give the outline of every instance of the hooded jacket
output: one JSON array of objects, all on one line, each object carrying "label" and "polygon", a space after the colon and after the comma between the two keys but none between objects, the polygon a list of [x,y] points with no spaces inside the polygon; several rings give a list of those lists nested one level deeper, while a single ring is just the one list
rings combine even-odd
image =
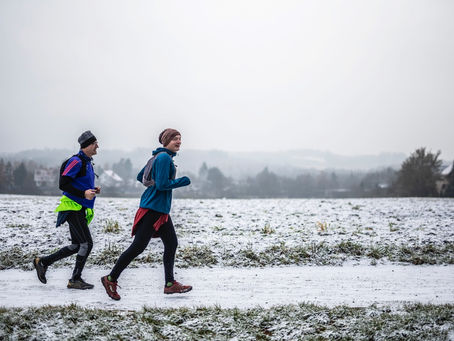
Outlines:
[{"label": "hooded jacket", "polygon": [[[172,194],[173,189],[189,185],[191,180],[186,176],[175,179],[176,169],[172,159],[177,154],[167,149],[161,147],[154,150],[152,154],[157,156],[153,164],[151,174],[155,184],[147,188],[141,196],[140,207],[153,210],[161,213],[168,214],[171,208]],[[145,167],[142,168],[137,177],[138,181],[142,182]]]}]

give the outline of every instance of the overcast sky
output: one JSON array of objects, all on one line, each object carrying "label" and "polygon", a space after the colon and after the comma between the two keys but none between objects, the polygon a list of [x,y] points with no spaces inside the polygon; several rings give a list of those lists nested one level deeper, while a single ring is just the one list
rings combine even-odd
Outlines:
[{"label": "overcast sky", "polygon": [[182,131],[183,148],[240,151],[315,149],[350,155],[386,152],[411,152],[422,145],[433,151],[441,150],[443,159],[454,159],[454,0],[333,1],[329,0],[269,1],[213,1],[36,1],[2,0],[0,4],[0,151],[17,151],[33,148],[77,148],[77,138],[82,131],[90,128],[100,141],[100,148],[128,150],[137,147],[156,147],[158,133],[168,126]]}]

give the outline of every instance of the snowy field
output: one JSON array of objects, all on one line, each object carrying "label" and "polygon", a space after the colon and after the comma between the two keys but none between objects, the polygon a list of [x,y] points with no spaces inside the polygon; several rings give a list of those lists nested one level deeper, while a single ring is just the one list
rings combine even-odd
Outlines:
[{"label": "snowy field", "polygon": [[[454,338],[454,199],[336,199],[210,200],[174,200],[171,214],[179,240],[176,265],[176,278],[195,287],[187,295],[173,296],[162,295],[162,244],[159,239],[153,239],[147,249],[120,278],[122,300],[117,302],[108,299],[98,277],[107,273],[119,255],[131,242],[130,230],[139,199],[97,198],[94,221],[90,226],[95,245],[84,272],[86,280],[96,285],[94,291],[76,292],[64,288],[75,260],[71,258],[53,265],[48,272],[48,285],[41,284],[32,270],[31,260],[34,256],[47,254],[69,243],[67,225],[55,228],[57,197],[0,195],[0,307],[0,337],[48,339],[76,338],[81,339],[230,339],[264,339],[285,340],[304,339],[449,340]],[[122,326],[121,331],[104,324],[111,318]],[[44,332],[34,324],[45,326]],[[84,321],[85,315],[93,316]]]},{"label": "snowy field", "polygon": [[[293,265],[339,265],[364,262],[373,264],[394,262],[418,264],[454,264],[454,200],[450,199],[359,199],[313,200],[309,199],[255,200],[174,200],[171,214],[179,240],[177,267],[231,266],[236,267]],[[55,227],[56,216],[54,210],[60,199],[56,197],[13,196],[0,195],[0,242],[3,252],[0,258],[0,269],[13,268],[31,269],[30,256],[43,254],[67,244],[69,235],[67,226]],[[131,242],[130,232],[133,219],[139,203],[138,199],[113,199],[99,197],[96,202],[94,222],[90,226],[94,242],[94,247],[88,262],[97,265],[112,265],[118,256]],[[148,248],[136,262],[160,267],[163,244],[157,239],[153,239]],[[60,266],[72,265],[72,260],[67,263],[61,261]]]}]

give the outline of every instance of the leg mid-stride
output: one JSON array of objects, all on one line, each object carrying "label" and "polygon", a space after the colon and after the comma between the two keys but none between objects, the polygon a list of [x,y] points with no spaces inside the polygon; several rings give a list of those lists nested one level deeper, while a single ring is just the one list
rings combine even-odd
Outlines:
[{"label": "leg mid-stride", "polygon": [[134,239],[130,246],[120,256],[108,276],[101,277],[101,282],[110,298],[117,300],[121,298],[117,291],[117,281],[124,269],[139,255],[144,251],[152,238],[160,237],[164,245],[163,263],[165,279],[164,294],[185,293],[192,290],[192,286],[181,284],[174,279],[174,269],[175,255],[178,244],[177,238],[172,220],[169,214],[172,200],[172,190],[190,184],[190,179],[185,176],[176,179],[176,168],[173,162],[173,158],[180,149],[181,141],[181,135],[177,130],[168,128],[159,135],[159,142],[164,145],[152,152],[153,156],[139,173],[136,179],[147,187],[141,197],[140,205],[135,217],[132,232]]}]

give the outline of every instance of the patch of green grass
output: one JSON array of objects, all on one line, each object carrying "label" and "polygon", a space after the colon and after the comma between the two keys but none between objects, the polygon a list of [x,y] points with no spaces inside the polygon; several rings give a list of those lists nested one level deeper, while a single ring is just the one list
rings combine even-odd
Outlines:
[{"label": "patch of green grass", "polygon": [[287,246],[284,242],[273,245],[261,251],[255,250],[250,246],[246,248],[235,251],[235,253],[231,252],[226,252],[221,256],[228,266],[273,266],[299,264],[315,264],[320,265],[337,264],[337,260],[334,260],[335,257],[330,257],[328,254],[328,247],[323,243],[312,245]]},{"label": "patch of green grass", "polygon": [[443,245],[427,244],[419,246],[401,246],[395,249],[394,252],[390,258],[390,260],[397,260],[401,262],[410,263],[417,265],[428,264],[454,264],[454,243],[450,242],[451,243],[445,242]]},{"label": "patch of green grass", "polygon": [[142,255],[135,259],[132,263],[133,267],[136,263],[138,263],[157,264],[162,263],[162,253],[155,252],[151,252],[146,255],[147,256],[142,256]]},{"label": "patch of green grass", "polygon": [[395,232],[399,230],[397,227],[394,227],[398,224],[390,222],[389,223],[389,228],[390,232]]},{"label": "patch of green grass", "polygon": [[24,252],[23,248],[17,247],[12,247],[14,248],[7,249],[0,251],[0,270],[3,270],[13,268],[19,268],[25,270],[30,270],[33,268],[32,264],[32,260],[35,252],[29,253]]},{"label": "patch of green grass", "polygon": [[265,235],[269,235],[274,233],[276,232],[275,229],[272,228],[269,223],[266,223],[264,227],[262,228],[261,233]]},{"label": "patch of green grass", "polygon": [[94,256],[89,256],[87,260],[89,263],[97,265],[113,265],[119,257],[120,256],[122,251],[123,251],[117,244],[109,243],[103,250],[96,255]]},{"label": "patch of green grass", "polygon": [[[333,245],[322,242],[305,243],[294,245],[289,245],[284,242],[277,240],[275,244],[260,250],[256,245],[250,244],[233,249],[219,248],[216,243],[211,247],[204,245],[179,248],[176,255],[176,265],[181,268],[213,266],[217,265],[237,267],[255,267],[289,265],[340,265],[349,259],[370,259],[373,265],[379,260],[419,265],[428,264],[454,264],[454,242],[446,242],[439,244],[407,245],[382,245],[378,244],[366,245],[349,240],[345,240]],[[38,250],[33,250],[26,252],[20,247],[14,247],[0,251],[0,270],[14,268],[33,270],[31,258],[42,253]],[[108,266],[113,265],[125,248],[121,244],[108,243],[101,249],[97,244],[86,262],[91,265]],[[153,251],[147,255],[143,254],[134,260],[133,265],[145,264],[160,265],[162,261],[162,251]],[[74,262],[74,258],[69,257],[52,265],[57,267],[66,266]],[[46,250],[46,254],[54,253],[58,248],[51,251]]]},{"label": "patch of green grass", "polygon": [[213,251],[209,247],[205,246],[197,247],[199,246],[191,246],[187,247],[177,250],[177,264],[181,267],[191,267],[208,266],[217,265],[218,261]]},{"label": "patch of green grass", "polygon": [[96,339],[198,340],[226,340],[230,339],[245,340],[403,340],[446,340],[449,332],[454,329],[454,305],[431,305],[417,304],[405,305],[391,308],[372,306],[360,308],[341,306],[330,308],[308,304],[275,306],[271,308],[231,309],[222,309],[218,307],[178,308],[180,309],[144,307],[141,311],[122,311],[82,308],[75,305],[33,308],[0,308],[0,339],[43,339],[50,340],[73,339],[83,340]]},{"label": "patch of green grass", "polygon": [[257,266],[258,265],[264,265],[268,263],[268,256],[264,257],[261,253],[255,252],[252,248],[248,248],[246,249],[242,249],[238,254],[239,256],[244,258],[252,263]]},{"label": "patch of green grass", "polygon": [[361,244],[352,242],[352,241],[347,240],[349,241],[343,241],[336,245],[335,250],[340,253],[342,253],[353,256],[361,256],[364,254],[365,250],[363,246]]},{"label": "patch of green grass", "polygon": [[103,228],[103,232],[108,233],[117,233],[121,232],[121,227],[118,221],[111,219],[107,219],[104,224]]},{"label": "patch of green grass", "polygon": [[387,247],[377,246],[371,246],[366,252],[366,256],[375,260],[377,260],[386,257],[388,254],[388,249]]}]

